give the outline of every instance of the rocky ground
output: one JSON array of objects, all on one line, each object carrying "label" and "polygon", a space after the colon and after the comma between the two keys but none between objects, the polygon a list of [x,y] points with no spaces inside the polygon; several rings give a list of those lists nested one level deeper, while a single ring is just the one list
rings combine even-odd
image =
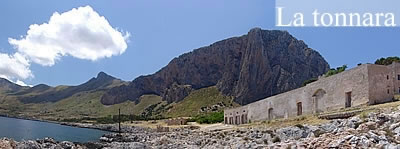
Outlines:
[{"label": "rocky ground", "polygon": [[330,122],[315,126],[307,125],[299,125],[272,130],[265,128],[239,128],[235,130],[205,132],[187,129],[176,130],[171,132],[154,132],[150,133],[146,132],[130,134],[126,133],[120,135],[114,134],[109,134],[102,137],[101,141],[112,146],[116,146],[121,147],[130,145],[144,147],[153,148],[386,148],[391,149],[400,148],[400,106],[395,112],[372,112],[366,115],[357,116],[347,119],[332,120]]},{"label": "rocky ground", "polygon": [[18,142],[11,139],[3,138],[4,139],[0,139],[0,149],[15,149],[13,148],[20,149],[40,149],[44,148],[53,149],[68,149],[66,148],[73,149],[71,148],[79,149],[86,148],[86,146],[72,143],[67,141],[58,142],[51,138],[46,138],[39,140],[33,141],[31,140]]},{"label": "rocky ground", "polygon": [[[16,142],[10,139],[4,139],[0,140],[0,148],[93,148],[382,148],[393,149],[400,148],[400,106],[396,108],[387,108],[372,112],[368,112],[346,119],[340,119],[334,120],[318,125],[299,125],[276,129],[271,129],[264,127],[241,127],[225,130],[220,130],[204,131],[195,127],[189,127],[170,129],[161,128],[155,129],[132,127],[123,127],[124,133],[113,133],[107,134],[100,138],[100,142],[78,143],[74,143],[65,141],[57,142],[50,138],[46,138],[41,140]],[[114,125],[108,127],[115,129]]]}]

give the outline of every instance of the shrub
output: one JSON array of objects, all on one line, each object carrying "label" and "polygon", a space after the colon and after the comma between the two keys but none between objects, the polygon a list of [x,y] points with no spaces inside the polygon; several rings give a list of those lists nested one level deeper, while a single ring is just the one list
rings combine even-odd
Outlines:
[{"label": "shrub", "polygon": [[302,83],[302,86],[305,86],[310,83],[314,82],[318,80],[317,78],[312,78],[308,80],[307,80]]},{"label": "shrub", "polygon": [[196,116],[196,117],[189,120],[190,121],[196,121],[198,123],[202,124],[204,123],[209,124],[223,122],[224,120],[224,113],[222,112],[212,112],[214,113],[209,113],[204,115]]},{"label": "shrub", "polygon": [[369,118],[368,117],[369,112],[365,111],[361,113],[360,114],[360,118],[363,119]]},{"label": "shrub", "polygon": [[331,68],[333,69],[331,69],[325,74],[326,76],[327,77],[340,73],[346,70],[347,69],[347,65],[342,65],[344,66],[338,67],[335,69]]},{"label": "shrub", "polygon": [[76,123],[77,122],[81,122],[81,119],[75,118],[68,118],[61,120],[64,122],[72,122]]},{"label": "shrub", "polygon": [[400,58],[396,56],[393,57],[381,58],[375,61],[375,64],[382,65],[389,65],[393,63],[394,62],[400,62]]}]

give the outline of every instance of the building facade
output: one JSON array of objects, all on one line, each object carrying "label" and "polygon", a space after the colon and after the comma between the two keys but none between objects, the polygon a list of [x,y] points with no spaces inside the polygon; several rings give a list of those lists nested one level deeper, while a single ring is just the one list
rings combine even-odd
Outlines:
[{"label": "building facade", "polygon": [[298,116],[306,114],[314,114],[322,112],[357,106],[378,104],[392,101],[395,94],[400,94],[400,63],[394,63],[387,66],[371,64],[364,64],[359,66],[332,76],[326,77],[320,77],[317,81],[310,83],[303,87],[289,91],[284,93],[269,97],[247,105],[231,109],[224,110],[224,124],[242,124],[250,122],[282,118],[286,118]]}]

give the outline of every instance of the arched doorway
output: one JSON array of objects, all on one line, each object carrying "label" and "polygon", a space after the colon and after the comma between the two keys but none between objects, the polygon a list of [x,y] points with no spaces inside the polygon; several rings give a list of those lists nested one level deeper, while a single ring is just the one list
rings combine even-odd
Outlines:
[{"label": "arched doorway", "polygon": [[273,108],[269,108],[268,111],[268,120],[272,120],[274,118],[273,115]]},{"label": "arched doorway", "polygon": [[302,115],[303,111],[302,102],[298,102],[297,105],[297,116],[298,116]]},{"label": "arched doorway", "polygon": [[326,93],[326,91],[322,89],[318,89],[318,90],[314,92],[313,97],[312,95],[314,106],[314,113],[319,113],[323,111],[322,109],[322,105],[319,104],[319,103]]}]

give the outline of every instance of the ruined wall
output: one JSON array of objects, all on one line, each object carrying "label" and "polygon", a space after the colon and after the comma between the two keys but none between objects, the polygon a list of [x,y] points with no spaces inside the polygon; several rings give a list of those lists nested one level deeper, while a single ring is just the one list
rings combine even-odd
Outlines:
[{"label": "ruined wall", "polygon": [[175,118],[173,119],[164,120],[166,121],[164,122],[168,124],[166,125],[186,125],[187,123],[187,119],[185,118]]},{"label": "ruined wall", "polygon": [[[321,78],[317,81],[309,84],[307,86],[274,96],[234,109],[225,110],[225,116],[231,117],[247,108],[248,119],[252,121],[256,121],[280,118],[285,118],[297,116],[299,115],[317,113],[330,110],[345,108],[346,102],[346,98],[351,98],[350,106],[356,106],[368,103],[369,99],[368,76],[368,65],[366,64],[326,78]],[[350,93],[351,97],[346,97],[346,93]]]}]

